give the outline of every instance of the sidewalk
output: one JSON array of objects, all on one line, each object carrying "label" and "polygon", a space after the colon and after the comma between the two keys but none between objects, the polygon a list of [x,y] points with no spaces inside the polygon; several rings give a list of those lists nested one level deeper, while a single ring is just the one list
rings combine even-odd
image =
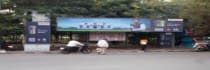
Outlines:
[{"label": "sidewalk", "polygon": [[194,50],[185,48],[175,49],[169,48],[165,49],[167,48],[162,49],[158,48],[160,49],[156,48],[149,48],[145,51],[147,52],[145,52],[139,49],[108,49],[107,52],[109,54],[136,54],[143,53],[148,53],[153,52],[151,53],[158,52],[156,53],[161,52],[194,52],[192,51]]},{"label": "sidewalk", "polygon": [[[159,48],[148,48],[146,52],[193,52],[193,50],[189,48],[161,48],[163,49]],[[108,50],[107,48],[107,53],[110,54],[130,54],[141,53],[145,53],[139,49],[123,49],[109,48]],[[5,53],[0,53],[1,54],[60,54],[60,51],[58,50],[54,50],[56,51],[44,52],[31,52],[17,51],[8,51]],[[94,48],[93,51],[91,54],[96,54],[96,52]],[[78,52],[79,53],[72,53],[75,54],[82,54]]]},{"label": "sidewalk", "polygon": [[191,48],[162,48],[164,49],[157,48],[153,49],[155,48],[148,49],[149,52],[193,52],[193,49]]}]

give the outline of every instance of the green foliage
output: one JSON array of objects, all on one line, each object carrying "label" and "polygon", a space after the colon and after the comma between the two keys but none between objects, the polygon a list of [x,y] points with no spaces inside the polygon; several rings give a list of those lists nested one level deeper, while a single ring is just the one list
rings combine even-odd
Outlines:
[{"label": "green foliage", "polygon": [[177,13],[179,11],[179,7],[176,5],[175,5],[172,3],[169,4],[161,2],[158,0],[50,0],[50,3],[49,0],[11,0],[12,2],[17,4],[18,8],[17,10],[20,10],[24,12],[28,10],[29,9],[31,9],[39,11],[41,13],[50,13],[52,17],[53,16],[60,16],[79,17],[142,17],[161,18],[166,18],[172,16],[172,17],[176,17],[178,16]]},{"label": "green foliage", "polygon": [[[1,14],[0,15],[0,33],[3,32],[19,32],[23,31],[23,25],[18,24],[23,21],[21,20],[24,18],[31,18],[31,16],[24,15],[27,11],[34,10],[38,11],[39,13],[43,13],[48,14],[48,15],[51,19],[52,23],[54,24],[56,23],[55,19],[57,18],[55,17],[137,17],[158,18],[184,18],[188,20],[188,22],[185,22],[185,28],[193,28],[195,35],[203,35],[210,34],[210,23],[209,25],[210,19],[210,1],[206,0],[172,0],[172,2],[164,2],[164,0],[0,0],[2,9],[11,9],[15,10],[15,13]],[[15,4],[18,7],[14,7]]]},{"label": "green foliage", "polygon": [[[0,18],[2,18],[4,20],[0,20],[0,23],[5,23],[9,25],[5,25],[7,26],[11,26],[10,24],[15,23],[18,25],[22,20],[24,18],[32,18],[29,16],[24,15],[27,11],[34,10],[38,11],[39,13],[43,13],[48,14],[48,15],[51,19],[53,24],[57,23],[55,21],[56,16],[57,17],[139,17],[158,18],[178,18],[179,16],[179,14],[178,14],[182,6],[182,5],[178,4],[180,3],[179,0],[174,0],[174,2],[163,2],[159,0],[2,0],[5,4],[4,3],[5,9],[7,5],[9,9],[10,8],[11,8],[15,10],[15,12],[12,17],[12,14],[5,15],[1,15]],[[15,4],[18,7],[11,7]]]},{"label": "green foliage", "polygon": [[[31,16],[24,15],[27,11],[34,10],[38,11],[40,13],[44,13],[48,15],[51,19],[53,28],[52,29],[52,33],[56,33],[55,29],[56,17],[136,17],[157,18],[184,18],[188,20],[189,21],[184,23],[185,28],[193,28],[195,35],[200,35],[200,36],[208,34],[210,34],[210,23],[209,25],[210,19],[210,1],[206,0],[172,0],[172,2],[164,2],[164,0],[1,0],[1,7],[4,9],[11,9],[15,10],[15,13],[10,14],[12,13],[1,15],[0,16],[0,33],[3,32],[22,32],[23,34],[23,25],[18,24],[22,21],[23,18],[31,19]],[[18,7],[13,7],[14,3]]]},{"label": "green foliage", "polygon": [[195,35],[202,36],[210,33],[210,27],[209,29],[210,25],[209,23],[210,21],[210,9],[209,11],[210,7],[210,1],[206,0],[189,0],[191,1],[186,1],[187,3],[184,8],[181,14],[179,15],[182,17],[187,19],[188,21],[185,26],[188,28],[193,28],[193,29]]}]

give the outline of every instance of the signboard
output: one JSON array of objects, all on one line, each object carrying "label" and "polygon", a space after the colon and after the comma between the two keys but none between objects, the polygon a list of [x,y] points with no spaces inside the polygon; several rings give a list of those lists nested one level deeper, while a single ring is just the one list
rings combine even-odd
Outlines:
[{"label": "signboard", "polygon": [[182,32],[183,30],[183,19],[168,19],[167,22],[166,26],[168,31],[166,32]]},{"label": "signboard", "polygon": [[28,22],[26,25],[25,33],[25,37],[26,43],[31,44],[39,44],[37,43],[41,44],[45,44],[50,43],[50,23],[48,22]]},{"label": "signboard", "polygon": [[183,30],[183,19],[169,19],[165,20],[155,19],[153,20],[152,21],[152,31],[155,32],[182,32]]},{"label": "signboard", "polygon": [[31,11],[32,13],[32,20],[33,22],[46,21],[50,21],[50,19],[44,14],[37,13],[36,11]]},{"label": "signboard", "polygon": [[155,19],[156,20],[152,20],[152,31],[157,32],[164,32],[165,30],[166,25],[166,21],[165,20],[161,20]]},{"label": "signboard", "polygon": [[98,32],[130,32],[134,31],[141,32],[182,32],[183,30],[183,19],[170,19],[164,20],[160,19],[156,19],[138,18],[68,18],[60,17],[58,18],[57,19],[57,31],[79,31]]},{"label": "signboard", "polygon": [[29,43],[36,43],[36,36],[37,32],[36,34],[37,30],[36,32],[37,28],[37,22],[29,22],[26,24],[25,33],[25,38],[26,36],[25,40],[27,40],[24,42]]},{"label": "signboard", "polygon": [[61,18],[57,18],[57,31],[81,31],[98,32],[129,32],[134,31],[149,32],[151,29],[151,23],[150,19],[140,18],[65,18],[59,17]]},{"label": "signboard", "polygon": [[89,40],[92,41],[97,41],[103,39],[107,39],[109,41],[125,41],[126,39],[126,34],[121,32],[116,32],[112,33],[108,32],[94,32],[90,33],[89,37],[90,35]]}]

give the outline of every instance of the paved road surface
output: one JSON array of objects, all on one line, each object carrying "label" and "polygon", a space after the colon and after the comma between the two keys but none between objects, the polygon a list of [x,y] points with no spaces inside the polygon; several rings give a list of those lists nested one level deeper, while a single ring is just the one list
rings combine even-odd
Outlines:
[{"label": "paved road surface", "polygon": [[66,55],[60,54],[0,54],[0,70],[210,70],[210,52],[144,52],[146,53],[132,54],[109,54],[105,55],[89,54],[70,54]]}]

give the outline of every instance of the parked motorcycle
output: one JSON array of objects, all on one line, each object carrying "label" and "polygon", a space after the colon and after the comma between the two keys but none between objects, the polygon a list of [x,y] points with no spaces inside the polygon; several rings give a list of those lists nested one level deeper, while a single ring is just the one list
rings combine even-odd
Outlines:
[{"label": "parked motorcycle", "polygon": [[207,41],[203,43],[196,43],[194,49],[194,50],[198,52],[203,51],[210,51],[210,41]]},{"label": "parked motorcycle", "polygon": [[66,54],[72,53],[75,52],[80,52],[84,54],[88,54],[92,52],[92,48],[91,50],[87,44],[83,45],[85,46],[81,46],[81,50],[79,47],[61,47],[60,49],[61,53]]}]

